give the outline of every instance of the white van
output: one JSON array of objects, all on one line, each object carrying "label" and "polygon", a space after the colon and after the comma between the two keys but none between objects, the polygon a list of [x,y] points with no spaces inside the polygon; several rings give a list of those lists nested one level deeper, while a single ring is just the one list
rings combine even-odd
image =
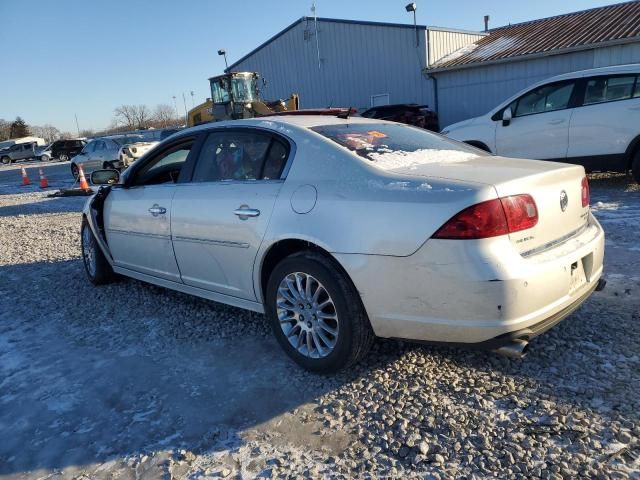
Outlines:
[{"label": "white van", "polygon": [[501,156],[560,161],[583,165],[587,171],[610,171],[625,172],[632,170],[636,181],[640,181],[640,64],[635,64],[586,70],[557,76],[535,84],[513,96],[483,116],[477,117],[448,126],[441,133]]}]

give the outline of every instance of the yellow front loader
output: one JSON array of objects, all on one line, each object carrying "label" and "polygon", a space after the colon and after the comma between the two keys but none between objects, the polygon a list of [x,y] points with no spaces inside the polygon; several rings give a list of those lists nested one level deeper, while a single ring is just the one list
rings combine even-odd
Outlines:
[{"label": "yellow front loader", "polygon": [[293,94],[286,100],[266,101],[261,98],[259,87],[259,75],[254,72],[230,72],[209,79],[212,97],[205,102],[193,108],[188,114],[188,126],[192,126],[207,122],[263,116],[278,112],[295,110],[299,110],[299,98],[298,94]]}]

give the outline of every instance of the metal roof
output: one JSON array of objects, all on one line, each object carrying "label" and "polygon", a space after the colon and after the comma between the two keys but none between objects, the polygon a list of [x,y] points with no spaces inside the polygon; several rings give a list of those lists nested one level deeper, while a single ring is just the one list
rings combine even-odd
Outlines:
[{"label": "metal roof", "polygon": [[303,16],[295,21],[284,29],[277,33],[248,53],[230,65],[225,71],[226,72],[230,71],[249,57],[258,51],[262,49],[283,35],[302,22],[313,22],[316,20],[319,22],[327,22],[358,25],[386,27],[405,28],[424,30],[428,27],[424,25],[416,25],[416,27],[412,24],[404,24],[381,22],[341,19],[321,17],[314,18],[316,17]]},{"label": "metal roof", "polygon": [[596,47],[602,44],[622,43],[640,39],[640,1],[632,1],[565,14],[496,28],[489,31],[489,35],[443,58],[431,67],[432,71],[455,69],[477,66],[487,63],[516,60],[523,56],[559,54],[567,50],[576,50]]}]

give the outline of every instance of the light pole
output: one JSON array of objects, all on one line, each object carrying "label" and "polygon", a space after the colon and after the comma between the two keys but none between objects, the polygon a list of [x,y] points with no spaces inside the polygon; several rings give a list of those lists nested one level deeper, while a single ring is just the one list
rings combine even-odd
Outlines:
[{"label": "light pole", "polygon": [[219,51],[218,49],[218,55],[224,57],[225,65],[225,72],[228,68],[228,64],[227,61],[226,52],[224,49],[220,49]]},{"label": "light pole", "polygon": [[192,100],[192,108],[196,107],[195,106],[194,99],[194,91],[190,91],[190,93]]},{"label": "light pole", "polygon": [[406,11],[409,12],[413,12],[414,26],[415,33],[416,39],[416,47],[420,46],[419,45],[419,37],[417,29],[416,13],[417,7],[416,3],[410,3],[405,6]]},{"label": "light pole", "polygon": [[176,96],[174,95],[172,96],[174,104],[174,109],[176,117],[177,119],[179,116],[179,115],[177,107]]}]

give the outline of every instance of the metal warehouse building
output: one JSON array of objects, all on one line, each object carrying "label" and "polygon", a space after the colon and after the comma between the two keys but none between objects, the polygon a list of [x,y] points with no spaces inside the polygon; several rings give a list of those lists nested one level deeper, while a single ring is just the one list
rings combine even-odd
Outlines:
[{"label": "metal warehouse building", "polygon": [[487,32],[473,32],[445,28],[319,18],[303,17],[230,66],[227,70],[259,72],[268,82],[264,91],[265,98],[284,98],[293,92],[300,93],[301,107],[354,106],[361,110],[374,105],[390,103],[412,103],[427,104],[438,110],[441,126],[485,113],[506,98],[536,81],[558,74],[590,68],[640,62],[640,1],[633,1],[492,29]]}]

